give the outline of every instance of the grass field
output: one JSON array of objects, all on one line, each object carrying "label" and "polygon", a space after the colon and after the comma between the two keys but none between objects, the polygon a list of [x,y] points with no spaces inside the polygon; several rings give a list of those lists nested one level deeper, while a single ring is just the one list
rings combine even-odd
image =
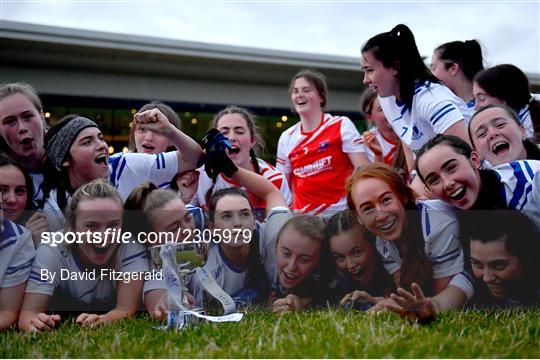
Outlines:
[{"label": "grass field", "polygon": [[70,321],[64,323],[55,332],[33,335],[23,334],[13,331],[0,334],[0,358],[62,358],[66,357],[107,358],[129,357],[134,358],[174,358],[178,357],[199,358],[273,358],[368,357],[377,358],[381,357],[418,358],[428,357],[463,358],[540,358],[540,310],[525,310],[452,312],[445,314],[428,325],[413,325],[393,314],[370,316],[360,312],[330,311],[318,311],[277,316],[269,312],[263,311],[248,313],[241,322],[220,324],[205,323],[181,332],[164,332],[151,328],[158,323],[142,317],[121,322],[109,327],[97,329],[82,329]]}]

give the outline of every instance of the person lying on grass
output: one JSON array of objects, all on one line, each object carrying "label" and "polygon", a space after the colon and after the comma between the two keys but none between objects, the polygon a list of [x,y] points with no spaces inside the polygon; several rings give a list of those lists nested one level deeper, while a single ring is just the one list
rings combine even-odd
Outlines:
[{"label": "person lying on grass", "polygon": [[[256,222],[254,210],[246,192],[240,188],[235,187],[216,190],[212,194],[209,205],[209,220],[208,225],[217,243],[210,246],[208,257],[204,267],[215,279],[225,292],[231,296],[238,305],[244,305],[258,303],[267,299],[270,287],[270,280],[275,271],[276,262],[275,247],[278,231],[292,215],[280,190],[264,177],[252,171],[240,168],[230,177],[248,191],[264,201],[266,208],[265,223]],[[196,300],[197,306],[203,306],[203,288],[197,277],[192,277],[189,288]],[[231,241],[226,240],[228,234],[232,234]]]},{"label": "person lying on grass", "polygon": [[386,299],[366,297],[367,301],[378,301],[370,312],[376,312],[385,308],[399,312],[402,316],[424,316],[416,313],[414,307],[401,309],[395,302],[397,297],[408,290],[419,294],[420,286],[433,299],[436,312],[459,308],[472,294],[472,285],[463,273],[464,267],[463,252],[458,238],[459,234],[458,222],[451,207],[439,200],[415,201],[414,194],[400,175],[388,165],[380,163],[371,163],[357,170],[347,182],[348,205],[355,213],[360,224],[377,237],[376,244],[377,251],[383,258],[383,264],[398,288],[397,292]]},{"label": "person lying on grass", "polygon": [[272,287],[270,299],[272,310],[277,313],[303,310],[313,305],[319,304],[323,299],[323,284],[326,284],[326,273],[321,271],[328,269],[325,255],[329,252],[324,250],[325,225],[323,219],[317,216],[307,215],[296,215],[285,223],[278,233],[276,256],[276,273]]},{"label": "person lying on grass", "polygon": [[[80,313],[75,320],[77,324],[85,326],[105,325],[134,315],[140,301],[143,284],[141,273],[148,271],[148,262],[145,249],[141,244],[133,243],[121,244],[108,242],[94,243],[94,236],[102,235],[109,229],[120,231],[123,220],[122,199],[113,186],[100,178],[81,186],[74,194],[67,211],[68,231],[82,236],[83,242],[66,245],[65,243],[54,246],[43,244],[39,246],[31,271],[19,320],[19,328],[23,331],[35,332],[52,330],[61,321],[61,316],[54,312],[63,311]],[[115,271],[134,276],[128,279],[116,280],[110,275]],[[69,277],[63,276],[68,271]]]},{"label": "person lying on grass", "polygon": [[363,292],[370,294],[377,297],[388,295],[393,286],[392,279],[384,268],[381,257],[379,256],[375,247],[375,237],[360,226],[353,211],[343,210],[333,215],[326,224],[326,239],[335,268],[335,272],[326,292],[326,299],[331,303],[337,303],[341,300],[340,305],[351,306],[359,299]]},{"label": "person lying on grass", "polygon": [[35,250],[31,234],[28,230],[14,223],[4,216],[2,195],[0,198],[0,331],[6,329],[16,323],[24,296],[24,290],[26,286],[26,282],[30,274],[31,265],[35,255]]},{"label": "person lying on grass", "polygon": [[502,211],[467,212],[460,221],[464,238],[470,247],[470,266],[474,275],[475,294],[472,304],[476,306],[490,306],[505,307],[511,305],[534,305],[540,303],[540,278],[538,274],[537,259],[540,252],[540,233],[533,223],[527,216],[520,212],[506,210]]}]

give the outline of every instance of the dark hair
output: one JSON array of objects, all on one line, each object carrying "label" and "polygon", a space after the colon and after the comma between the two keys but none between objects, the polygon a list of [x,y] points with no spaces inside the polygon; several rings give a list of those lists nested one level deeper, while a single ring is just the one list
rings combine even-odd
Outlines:
[{"label": "dark hair", "polygon": [[289,85],[289,95],[291,95],[293,90],[295,81],[300,78],[305,78],[309,82],[313,84],[318,92],[322,99],[321,108],[323,108],[326,106],[328,95],[328,90],[326,82],[326,78],[324,74],[314,70],[302,69],[294,75]]},{"label": "dark hair", "polygon": [[[57,197],[56,201],[60,210],[64,211],[67,204],[67,200],[65,197],[65,192],[73,193],[75,189],[72,189],[67,169],[62,166],[62,170],[58,171],[55,166],[46,153],[43,163],[43,170],[44,180],[42,185],[43,193],[43,198],[40,205],[37,207],[42,208],[49,196],[52,189],[57,189]],[[53,125],[45,135],[44,142],[44,146],[46,147],[51,138],[74,119],[81,115],[70,114],[63,117],[54,125]],[[68,150],[65,158],[70,159],[70,154]]]},{"label": "dark hair", "polygon": [[522,265],[525,273],[529,280],[533,282],[526,285],[532,292],[538,288],[533,284],[540,284],[540,279],[537,275],[537,257],[540,250],[540,233],[534,222],[524,213],[514,210],[494,210],[490,211],[465,211],[460,217],[460,223],[461,233],[466,246],[470,249],[470,241],[479,241],[484,244],[496,241],[504,241],[506,251],[512,255],[517,257]]},{"label": "dark hair", "polygon": [[369,163],[360,168],[357,168],[353,174],[347,181],[346,185],[348,206],[350,210],[356,211],[354,201],[352,197],[352,188],[358,182],[365,179],[373,178],[385,182],[400,201],[406,211],[406,222],[403,229],[399,246],[399,250],[400,256],[403,260],[400,273],[400,286],[409,289],[413,281],[418,284],[430,294],[433,290],[433,276],[432,265],[425,253],[424,244],[424,240],[420,217],[415,202],[414,194],[400,174],[389,166],[383,163]]},{"label": "dark hair", "polygon": [[369,52],[387,68],[394,68],[398,71],[400,96],[407,106],[411,109],[416,82],[422,82],[429,81],[433,83],[441,83],[431,72],[425,64],[419,52],[412,31],[405,25],[399,24],[390,31],[379,34],[369,39],[362,47],[361,53]]},{"label": "dark hair", "polygon": [[4,153],[0,153],[0,168],[6,166],[13,166],[20,170],[25,180],[26,189],[27,193],[27,197],[25,205],[25,210],[33,210],[34,208],[33,200],[34,192],[33,185],[33,181],[27,169],[19,163],[6,154]]},{"label": "dark hair", "polygon": [[[174,125],[176,128],[181,129],[181,119],[177,114],[171,107],[166,104],[156,100],[153,101],[142,106],[136,113],[139,113],[156,108],[163,113],[170,123]],[[134,135],[136,130],[136,125],[134,121],[133,121],[130,128],[128,148],[130,152],[137,152]],[[170,146],[166,151],[172,151],[176,150],[175,146]]]},{"label": "dark hair", "polygon": [[536,134],[540,134],[540,102],[534,100],[530,92],[530,87],[528,79],[524,72],[517,67],[511,64],[502,64],[484,70],[476,74],[473,81],[491,96],[503,101],[511,108],[515,111],[518,112],[528,104],[532,123]]},{"label": "dark hair", "polygon": [[484,68],[483,65],[482,49],[478,41],[473,39],[474,40],[460,41],[456,41],[445,43],[437,47],[435,50],[438,56],[445,65],[445,69],[448,69],[454,63],[458,64],[465,77],[470,81],[472,81],[475,75]]},{"label": "dark hair", "polygon": [[[253,234],[249,246],[249,251],[247,261],[247,275],[244,285],[248,288],[254,288],[258,290],[261,295],[261,300],[267,299],[270,289],[270,285],[267,278],[264,267],[260,259],[259,246],[259,236],[257,231],[253,230]],[[240,188],[236,187],[220,189],[213,193],[209,203],[209,221],[213,223],[215,220],[216,205],[220,199],[226,196],[238,196],[246,199],[252,208],[252,206],[246,193],[246,192]]]},{"label": "dark hair", "polygon": [[418,164],[420,159],[425,153],[433,148],[438,145],[447,145],[454,149],[453,150],[469,159],[472,152],[471,146],[465,141],[459,137],[453,135],[449,135],[437,134],[436,136],[425,143],[417,153],[416,162],[416,168],[417,174],[424,183],[424,179],[419,169]]},{"label": "dark hair", "polygon": [[255,141],[254,146],[250,149],[249,153],[251,160],[251,162],[257,173],[260,174],[260,170],[257,158],[257,156],[263,156],[265,148],[265,143],[264,139],[260,134],[260,130],[256,122],[256,115],[245,108],[234,105],[230,105],[216,114],[212,120],[210,128],[218,128],[219,121],[224,115],[233,114],[237,114],[244,119],[249,130],[250,131],[251,139]]}]

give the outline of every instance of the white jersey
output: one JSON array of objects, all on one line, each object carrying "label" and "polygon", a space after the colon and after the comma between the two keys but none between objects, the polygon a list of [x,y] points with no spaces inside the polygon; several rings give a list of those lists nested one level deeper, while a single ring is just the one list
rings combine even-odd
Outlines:
[{"label": "white jersey", "polygon": [[492,169],[496,174],[504,188],[504,195],[505,201],[509,209],[517,210],[523,212],[533,220],[540,230],[540,161],[534,160],[521,160],[497,166]]},{"label": "white jersey", "polygon": [[[262,224],[258,224],[259,242],[259,253],[261,262],[264,266],[267,277],[270,282],[276,270],[276,250],[277,235],[282,226],[293,216],[289,209],[282,207],[275,207],[269,213],[266,222]],[[233,297],[241,291],[245,289],[245,283],[247,275],[247,269],[239,269],[229,262],[225,256],[220,246],[217,245],[210,248],[207,260],[204,267],[216,281],[219,286],[228,294]],[[195,297],[197,306],[202,306],[203,298],[203,288],[196,276],[192,276],[189,286],[190,293]]]},{"label": "white jersey", "polygon": [[399,101],[393,96],[383,98],[379,97],[379,102],[385,115],[395,132],[408,147],[413,151],[417,151],[428,141],[437,135],[443,133],[454,124],[461,120],[465,120],[466,125],[469,121],[467,106],[463,100],[455,95],[446,86],[436,83],[427,82],[416,84],[411,109],[403,102]]},{"label": "white jersey", "polygon": [[302,131],[301,121],[283,132],[280,137],[278,144],[276,166],[283,174],[290,175],[290,184],[293,195],[292,209],[307,213],[320,214],[327,216],[346,208],[345,180],[353,172],[353,166],[347,154],[351,153],[366,152],[360,134],[350,119],[346,117],[323,114],[319,127],[308,133]]},{"label": "white jersey", "polygon": [[533,138],[534,136],[534,128],[530,112],[529,105],[527,104],[517,113],[519,120],[521,124],[525,130],[525,136],[528,138]]},{"label": "white jersey", "polygon": [[[380,144],[382,149],[383,162],[388,165],[392,165],[395,157],[396,152],[398,145],[398,143],[385,138],[375,126],[374,128],[369,131],[373,133]],[[371,163],[375,160],[375,155],[368,146],[365,146],[366,155]],[[364,136],[362,136],[362,140],[364,141]]]},{"label": "white jersey", "polygon": [[[459,224],[453,207],[439,200],[427,200],[416,203],[419,209],[418,214],[414,214],[414,212],[409,212],[408,216],[421,216],[421,222],[424,240],[424,247],[425,253],[432,264],[433,278],[436,279],[462,274],[464,270],[464,264],[463,251],[459,239]],[[400,269],[403,261],[400,256],[398,248],[395,243],[378,237],[376,241],[376,247],[383,260],[383,264],[389,274],[393,274]],[[472,286],[465,276],[460,275],[458,278],[465,282],[463,285],[456,281],[451,284],[458,287],[466,293],[469,298],[473,295]]]},{"label": "white jersey", "polygon": [[466,103],[467,109],[467,113],[465,118],[468,119],[467,122],[470,122],[470,120],[474,114],[475,112],[476,99],[474,97],[473,99]]},{"label": "white jersey", "polygon": [[[79,304],[108,303],[116,303],[116,293],[117,283],[109,272],[102,273],[102,269],[95,269],[95,278],[82,278],[75,279],[66,277],[70,274],[81,276],[92,274],[92,270],[86,269],[81,263],[79,257],[72,252],[72,248],[61,244],[55,248],[45,243],[38,247],[36,257],[32,267],[26,290],[27,293],[38,293],[53,296],[56,290],[60,290],[62,294],[69,294],[70,300]],[[119,244],[115,255],[114,270],[125,273],[136,272],[145,272],[149,270],[146,248],[141,244],[135,242],[127,244]],[[53,280],[44,274],[55,275]]]},{"label": "white jersey", "polygon": [[[205,173],[204,166],[198,169],[199,175],[198,189],[191,202],[192,205],[201,207],[208,211],[207,197],[209,191],[213,192],[220,189],[235,187],[239,187],[238,183],[231,179],[226,177],[222,174],[218,175],[215,182]],[[280,190],[286,202],[290,205],[292,201],[292,196],[285,176],[277,169],[269,163],[261,159],[257,158],[261,177],[262,176],[271,182],[274,186]],[[259,198],[251,192],[247,191],[248,198],[254,210],[257,221],[264,221],[266,209],[266,204],[264,200]]]},{"label": "white jersey", "polygon": [[32,239],[31,233],[25,228],[6,219],[2,223],[3,228],[0,234],[0,288],[6,288],[15,286],[26,282],[30,274],[31,266],[36,253]]},{"label": "white jersey", "polygon": [[[126,200],[133,189],[146,181],[150,181],[161,188],[169,186],[171,181],[178,171],[178,160],[176,152],[172,151],[155,155],[138,153],[119,153],[114,155],[109,158],[109,180],[117,189],[123,200]],[[50,231],[58,231],[63,229],[65,225],[65,218],[63,214],[64,209],[60,209],[57,203],[57,189],[52,189],[44,205],[43,210],[45,216],[46,216]],[[66,204],[69,204],[71,200],[71,195],[65,192]]]},{"label": "white jersey", "polygon": [[44,177],[42,172],[34,171],[30,171],[29,169],[29,173],[32,179],[33,185],[33,202],[36,206],[40,204],[43,197],[43,188],[42,190],[43,181]]}]

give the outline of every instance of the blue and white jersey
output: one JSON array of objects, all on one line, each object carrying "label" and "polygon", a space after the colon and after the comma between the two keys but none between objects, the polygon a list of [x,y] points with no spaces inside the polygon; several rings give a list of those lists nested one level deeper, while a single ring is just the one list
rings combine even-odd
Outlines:
[{"label": "blue and white jersey", "polygon": [[43,191],[42,187],[43,183],[44,176],[43,178],[43,173],[38,171],[30,171],[29,169],[29,175],[31,176],[33,184],[33,202],[36,207],[40,204],[43,197]]},{"label": "blue and white jersey", "polygon": [[494,171],[503,187],[501,195],[504,199],[509,209],[517,210],[524,213],[534,221],[538,229],[540,229],[540,161],[534,160],[522,160],[496,166],[492,170]]},{"label": "blue and white jersey", "polygon": [[[150,181],[162,188],[169,187],[171,181],[178,171],[178,159],[176,151],[172,151],[155,155],[138,153],[119,153],[114,155],[109,158],[109,181],[115,186],[124,201],[125,201],[134,188],[146,181]],[[64,209],[60,209],[57,203],[57,192],[54,188],[50,193],[43,207],[43,212],[47,219],[50,231],[59,231],[63,229],[65,225],[65,218],[63,214]],[[65,192],[66,204],[69,204],[71,200],[70,194]]]},{"label": "blue and white jersey", "polygon": [[[117,282],[113,277],[109,276],[110,272],[102,273],[101,269],[95,269],[95,279],[83,277],[93,272],[81,263],[79,257],[72,252],[72,246],[61,245],[54,247],[44,244],[38,247],[26,289],[26,293],[38,293],[52,296],[58,288],[62,294],[68,294],[72,300],[80,304],[105,303],[116,303],[116,296]],[[149,270],[146,248],[141,244],[135,242],[127,244],[119,244],[115,255],[114,270],[125,273],[132,272],[145,272]]]},{"label": "blue and white jersey", "polygon": [[196,228],[202,231],[203,230],[207,228],[207,224],[208,220],[206,212],[200,207],[195,206],[190,204],[186,204],[186,208],[193,218],[194,222]]},{"label": "blue and white jersey", "polygon": [[405,103],[398,100],[393,96],[378,99],[385,116],[393,128],[395,132],[408,147],[413,151],[417,151],[428,141],[438,134],[442,134],[449,128],[460,120],[465,120],[466,125],[470,119],[468,113],[467,106],[463,100],[455,95],[444,85],[428,82],[416,84],[411,109]]},{"label": "blue and white jersey", "polygon": [[470,119],[466,121],[468,122],[471,119],[475,112],[476,99],[474,97],[473,99],[466,103],[467,109],[466,119]]},{"label": "blue and white jersey", "polygon": [[124,201],[127,198],[133,189],[146,181],[151,181],[160,188],[165,188],[170,186],[170,182],[178,172],[178,155],[175,151],[159,153],[155,155],[139,153],[119,153],[115,154],[109,158],[109,180],[116,188]]},{"label": "blue and white jersey", "polygon": [[[282,207],[276,207],[270,210],[265,223],[257,223],[257,229],[259,236],[259,249],[260,259],[265,269],[269,281],[273,280],[274,275],[276,271],[276,245],[278,232],[282,227],[293,215],[289,209]],[[247,269],[239,269],[229,262],[225,256],[220,246],[211,246],[209,252],[207,260],[204,267],[214,278],[219,286],[228,294],[233,297],[245,288],[245,283],[247,275]],[[203,288],[196,276],[192,276],[189,286],[190,293],[195,297],[197,306],[202,306],[203,298]]]},{"label": "blue and white jersey", "polygon": [[6,219],[1,223],[3,228],[0,234],[0,288],[6,288],[15,286],[26,282],[30,274],[31,266],[35,256],[36,251],[32,239],[31,233],[25,228]]},{"label": "blue and white jersey", "polygon": [[527,104],[526,106],[521,109],[517,113],[519,120],[521,124],[525,130],[525,136],[528,138],[533,138],[534,136],[534,127],[532,123],[532,120],[530,112],[529,105]]},{"label": "blue and white jersey", "polygon": [[[421,223],[424,240],[424,251],[433,266],[432,270],[434,279],[443,278],[460,274],[464,271],[464,262],[463,251],[459,239],[459,224],[453,207],[439,200],[427,200],[417,202],[418,210],[418,216],[421,216]],[[383,260],[383,264],[387,271],[392,275],[400,269],[403,262],[400,256],[398,248],[395,243],[378,237],[376,241],[376,247]],[[450,284],[457,286],[462,290],[470,297],[472,296],[472,283],[461,285],[464,277],[460,275],[460,280]],[[417,214],[409,213],[408,216],[417,216]]]}]

